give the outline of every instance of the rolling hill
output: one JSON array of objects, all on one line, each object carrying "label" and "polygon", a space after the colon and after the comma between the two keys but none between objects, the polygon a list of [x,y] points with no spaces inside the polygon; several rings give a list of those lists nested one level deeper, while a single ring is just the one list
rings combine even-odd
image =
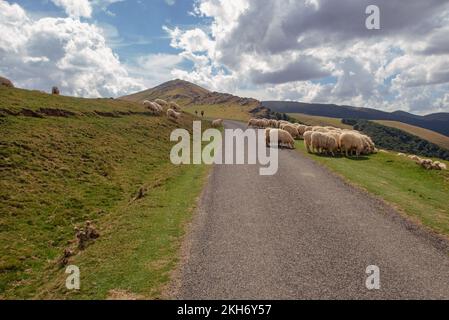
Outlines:
[{"label": "rolling hill", "polygon": [[444,113],[432,114],[424,116],[420,116],[401,111],[397,111],[391,113],[368,108],[358,108],[350,106],[342,106],[331,104],[315,104],[295,102],[269,101],[265,101],[261,104],[275,112],[294,113],[298,113],[316,116],[344,119],[384,120],[400,122],[419,127],[434,131],[449,137],[449,113]]},{"label": "rolling hill", "polygon": [[185,111],[194,114],[198,112],[204,111],[207,118],[221,118],[237,120],[242,119],[246,120],[252,117],[269,117],[270,111],[266,108],[262,107],[260,101],[250,98],[244,98],[225,93],[213,92],[187,81],[181,80],[172,80],[150,89],[126,96],[120,98],[121,101],[142,102],[145,100],[150,100],[160,99],[177,102]]}]

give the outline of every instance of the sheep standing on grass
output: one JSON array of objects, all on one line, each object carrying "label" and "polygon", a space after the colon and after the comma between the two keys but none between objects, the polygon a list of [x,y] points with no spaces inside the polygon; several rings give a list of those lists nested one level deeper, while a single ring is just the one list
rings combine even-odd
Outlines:
[{"label": "sheep standing on grass", "polygon": [[338,149],[338,143],[334,136],[331,135],[327,133],[323,133],[318,131],[316,131],[312,133],[311,138],[311,148],[314,152],[315,150],[319,153],[323,153],[324,152],[329,153],[334,156]]},{"label": "sheep standing on grass", "polygon": [[281,124],[280,127],[280,129],[284,130],[290,133],[293,138],[295,139],[299,139],[299,135],[298,131],[296,127],[290,124]]},{"label": "sheep standing on grass", "polygon": [[172,109],[168,109],[167,112],[167,117],[171,120],[175,121],[176,123],[181,117],[181,113],[179,113]]},{"label": "sheep standing on grass", "polygon": [[156,99],[154,102],[163,107],[168,107],[168,103],[164,100],[160,99]]},{"label": "sheep standing on grass", "polygon": [[314,132],[310,130],[311,131],[306,131],[303,136],[304,138],[304,143],[308,153],[312,153],[312,148],[311,150],[312,144],[312,135]]},{"label": "sheep standing on grass", "polygon": [[162,115],[163,111],[163,110],[162,106],[161,106],[155,102],[150,102],[152,101],[145,100],[143,103],[144,106],[153,114],[157,116],[158,116]]},{"label": "sheep standing on grass", "polygon": [[358,133],[352,132],[344,132],[340,137],[339,146],[340,144],[342,151],[346,153],[345,154],[348,158],[349,156],[350,151],[351,153],[355,151],[357,158],[361,155],[364,150],[364,145],[363,141],[361,137]]},{"label": "sheep standing on grass", "polygon": [[176,111],[176,112],[180,112],[181,111],[181,107],[175,102],[171,101],[170,103],[169,101],[168,107]]},{"label": "sheep standing on grass", "polygon": [[266,143],[267,147],[271,147],[271,133],[276,130],[278,137],[278,146],[281,147],[286,147],[290,149],[294,149],[295,147],[295,142],[293,138],[290,134],[290,133],[284,130],[280,129],[273,129],[269,128],[265,130]]}]

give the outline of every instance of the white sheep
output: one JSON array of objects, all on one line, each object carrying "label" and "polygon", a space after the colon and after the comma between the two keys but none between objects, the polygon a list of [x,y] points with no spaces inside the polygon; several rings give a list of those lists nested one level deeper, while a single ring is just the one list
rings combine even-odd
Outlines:
[{"label": "white sheep", "polygon": [[178,121],[181,117],[181,113],[179,113],[172,109],[168,109],[167,112],[167,117],[171,120]]}]

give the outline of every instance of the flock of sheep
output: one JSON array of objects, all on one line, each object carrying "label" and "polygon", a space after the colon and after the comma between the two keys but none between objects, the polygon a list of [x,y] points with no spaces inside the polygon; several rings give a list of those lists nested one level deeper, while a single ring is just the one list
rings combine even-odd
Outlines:
[{"label": "flock of sheep", "polygon": [[278,142],[279,146],[294,149],[294,140],[304,140],[305,145],[309,153],[315,153],[326,154],[334,156],[338,153],[343,153],[347,156],[355,154],[357,156],[371,154],[377,152],[375,145],[371,138],[355,130],[342,129],[329,126],[325,127],[319,126],[308,126],[296,123],[292,123],[287,121],[282,121],[263,119],[251,119],[248,123],[248,127],[262,129],[266,129],[266,138],[267,146],[271,145],[270,136],[271,130],[276,130],[278,134]]},{"label": "flock of sheep", "polygon": [[[370,137],[355,130],[337,128],[329,126],[308,126],[283,120],[263,119],[250,119],[248,123],[248,127],[260,129],[265,129],[266,143],[268,147],[271,145],[270,134],[273,130],[277,131],[278,137],[278,146],[293,149],[295,148],[295,140],[304,140],[305,146],[309,153],[314,153],[325,154],[334,156],[343,152],[347,157],[354,154],[358,157],[361,155],[369,155],[377,152],[375,145]],[[151,113],[157,116],[161,116],[165,109],[167,118],[176,122],[182,117],[181,109],[178,104],[160,99],[153,101],[144,100],[143,104]],[[439,161],[434,161],[430,159],[423,159],[415,155],[409,155],[408,158],[414,161],[422,167],[428,170],[447,170],[447,165]],[[212,122],[212,127],[218,128],[223,125],[223,119],[217,119]],[[398,156],[408,156],[400,152]]]},{"label": "flock of sheep", "polygon": [[154,102],[146,100],[143,103],[143,104],[153,115],[160,116],[164,113],[164,109],[167,109],[166,114],[169,119],[174,121],[176,122],[180,119],[182,114],[179,105],[174,102],[168,102],[164,100],[160,99],[156,99]]},{"label": "flock of sheep", "polygon": [[414,161],[414,162],[422,167],[427,170],[447,170],[447,165],[439,161],[434,161],[430,159],[423,159],[415,155],[411,155],[407,156],[407,155],[402,153],[398,153],[398,156],[408,157],[410,159]]}]

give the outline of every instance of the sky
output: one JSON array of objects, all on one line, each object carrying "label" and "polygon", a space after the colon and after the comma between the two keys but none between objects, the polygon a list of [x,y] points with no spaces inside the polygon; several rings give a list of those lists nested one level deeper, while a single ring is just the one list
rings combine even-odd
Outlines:
[{"label": "sky", "polygon": [[[86,97],[116,97],[140,91],[177,78],[193,82],[213,91],[226,92],[262,100],[281,100],[343,104],[389,111],[400,110],[421,114],[449,111],[449,1],[441,0],[175,0],[0,0],[0,74],[12,80],[18,87],[48,91],[56,84],[63,94]],[[380,11],[380,29],[367,29],[366,24],[368,5],[376,5]]]}]

